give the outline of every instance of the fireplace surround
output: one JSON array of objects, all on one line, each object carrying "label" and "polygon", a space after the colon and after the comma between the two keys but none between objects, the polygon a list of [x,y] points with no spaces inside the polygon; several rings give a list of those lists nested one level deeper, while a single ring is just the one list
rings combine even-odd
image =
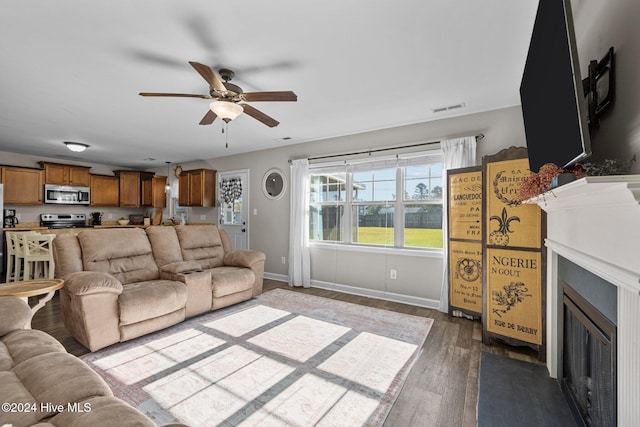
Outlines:
[{"label": "fireplace surround", "polygon": [[617,398],[616,403],[617,422],[619,426],[635,425],[640,418],[640,327],[640,252],[640,175],[586,177],[555,189],[528,202],[537,203],[547,214],[547,236],[545,243],[547,250],[547,367],[551,377],[560,379],[562,374],[563,303],[562,280],[558,275],[564,258],[613,286],[616,309],[617,340],[614,354],[617,371],[616,392]]}]

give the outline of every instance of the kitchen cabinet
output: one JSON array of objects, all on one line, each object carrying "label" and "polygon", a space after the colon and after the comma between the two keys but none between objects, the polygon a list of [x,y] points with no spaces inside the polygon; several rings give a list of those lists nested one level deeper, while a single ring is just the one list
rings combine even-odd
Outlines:
[{"label": "kitchen cabinet", "polygon": [[120,171],[115,171],[116,175],[119,179],[119,207],[141,207],[141,172],[137,171],[126,171],[118,170]]},{"label": "kitchen cabinet", "polygon": [[144,174],[141,178],[142,182],[142,206],[147,207],[162,208],[166,208],[166,197],[165,188],[167,180],[167,177],[161,176],[156,176]]},{"label": "kitchen cabinet", "polygon": [[90,167],[78,166],[44,162],[40,162],[44,169],[45,180],[45,184],[69,185],[90,187]]},{"label": "kitchen cabinet", "polygon": [[216,171],[208,169],[196,169],[182,172],[178,177],[179,189],[179,193],[178,202],[180,206],[215,207]]},{"label": "kitchen cabinet", "polygon": [[119,206],[119,178],[114,176],[92,175],[90,176],[91,202],[91,206]]},{"label": "kitchen cabinet", "polygon": [[44,171],[39,169],[3,166],[1,173],[1,181],[4,185],[4,204],[11,204],[34,205],[43,204],[44,189],[43,185],[44,179]]}]

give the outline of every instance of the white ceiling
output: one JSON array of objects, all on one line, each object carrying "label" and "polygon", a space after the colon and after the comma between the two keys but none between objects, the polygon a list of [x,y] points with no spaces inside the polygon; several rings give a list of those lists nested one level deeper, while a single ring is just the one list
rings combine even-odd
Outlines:
[{"label": "white ceiling", "polygon": [[[236,1],[192,0],[185,1],[153,0],[24,0],[18,1],[0,0],[0,151],[5,151],[144,169],[164,165],[164,161],[187,162],[478,112],[519,104],[519,86],[538,0],[401,0],[396,2],[376,0],[250,0]],[[244,114],[229,124],[227,149],[220,119],[208,126],[197,125],[207,110],[209,101],[195,98],[154,98],[138,96],[140,91],[208,94],[208,85],[187,61],[203,62],[216,70],[225,66],[237,72],[233,82],[247,91],[293,90],[298,96],[298,102],[256,102],[251,104],[281,123],[272,129]],[[85,153],[70,153],[61,142],[76,141],[91,145]],[[437,114],[432,109],[464,102],[465,108]]]}]

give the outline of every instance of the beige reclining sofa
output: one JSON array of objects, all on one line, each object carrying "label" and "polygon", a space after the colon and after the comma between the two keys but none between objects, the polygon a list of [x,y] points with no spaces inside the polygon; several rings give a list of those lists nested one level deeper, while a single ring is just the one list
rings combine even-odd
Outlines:
[{"label": "beige reclining sofa", "polygon": [[[80,359],[66,352],[63,346],[51,336],[39,330],[25,329],[31,318],[31,310],[24,300],[14,297],[0,297],[0,385],[0,401],[4,403],[0,415],[0,426],[21,426],[53,427],[57,426],[128,427],[153,427],[157,425],[152,420],[125,402],[115,397],[106,382]],[[171,424],[165,427],[184,426],[181,424]]]},{"label": "beige reclining sofa", "polygon": [[232,251],[227,233],[211,225],[179,225],[175,226],[152,226],[145,229],[137,228],[86,229],[75,235],[58,235],[53,242],[56,276],[65,280],[60,296],[65,326],[78,341],[92,351],[153,332],[181,322],[186,318],[248,300],[262,292],[265,254],[255,251]]}]

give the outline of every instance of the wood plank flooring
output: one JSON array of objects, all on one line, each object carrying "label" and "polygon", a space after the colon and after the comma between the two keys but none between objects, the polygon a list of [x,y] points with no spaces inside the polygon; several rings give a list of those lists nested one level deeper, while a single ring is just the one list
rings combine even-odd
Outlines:
[{"label": "wood plank flooring", "polygon": [[[481,322],[457,318],[430,309],[315,288],[306,289],[290,288],[283,282],[265,279],[264,292],[277,288],[284,288],[296,291],[377,308],[434,319],[434,324],[420,355],[413,367],[405,384],[386,421],[385,426],[416,426],[467,427],[476,426],[476,409],[478,398],[478,384],[480,353],[484,351],[538,364],[536,351],[526,348],[516,348],[496,343],[490,347],[481,343]],[[31,327],[48,332],[62,343],[69,353],[79,356],[90,352],[71,337],[64,327],[58,296],[37,313]]]}]

